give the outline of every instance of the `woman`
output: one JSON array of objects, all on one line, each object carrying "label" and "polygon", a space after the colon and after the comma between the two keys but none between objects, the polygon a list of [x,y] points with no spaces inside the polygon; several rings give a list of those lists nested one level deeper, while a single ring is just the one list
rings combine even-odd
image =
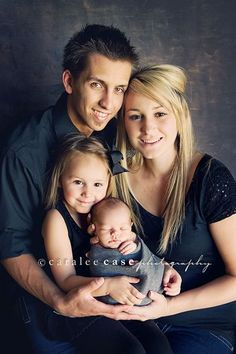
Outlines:
[{"label": "woman", "polygon": [[190,114],[184,95],[186,80],[185,74],[180,68],[170,65],[160,65],[142,69],[133,76],[125,99],[123,117],[120,121],[117,143],[118,147],[126,158],[123,165],[131,172],[119,176],[118,185],[121,197],[136,210],[136,226],[143,229],[145,242],[151,250],[172,264],[182,276],[183,282],[181,295],[171,298],[152,292],[150,296],[153,301],[150,305],[141,308],[133,307],[129,310],[129,319],[142,320],[159,318],[158,324],[168,338],[176,354],[203,353],[212,354],[233,352],[233,333],[236,293],[236,183],[225,165],[208,155],[195,151]]}]

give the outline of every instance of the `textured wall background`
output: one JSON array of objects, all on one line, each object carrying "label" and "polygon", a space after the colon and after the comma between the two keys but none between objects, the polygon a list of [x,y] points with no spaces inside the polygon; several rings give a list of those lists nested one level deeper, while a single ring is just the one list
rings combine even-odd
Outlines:
[{"label": "textured wall background", "polygon": [[125,31],[139,51],[143,63],[170,63],[184,67],[187,71],[189,79],[188,96],[197,137],[197,141],[200,149],[214,155],[226,164],[236,177],[236,146],[235,141],[236,125],[235,121],[236,103],[236,29],[235,22],[236,0],[118,0],[114,1],[104,0],[0,0],[0,76],[1,80],[0,95],[0,137],[2,141],[9,131],[24,118],[29,116],[35,111],[54,103],[63,88],[60,83],[62,50],[64,46],[73,33],[87,23],[112,24]]}]

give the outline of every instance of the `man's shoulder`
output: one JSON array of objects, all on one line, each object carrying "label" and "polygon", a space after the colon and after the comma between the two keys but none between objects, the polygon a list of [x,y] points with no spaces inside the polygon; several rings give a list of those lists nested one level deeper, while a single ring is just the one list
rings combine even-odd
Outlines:
[{"label": "man's shoulder", "polygon": [[52,111],[53,107],[50,107],[45,110],[37,113],[27,120],[24,121],[16,127],[16,128],[11,134],[5,146],[2,151],[2,159],[11,164],[18,160],[26,167],[32,170],[35,168],[40,169],[44,169],[49,159],[49,152],[54,144],[55,142],[55,135],[52,122]]},{"label": "man's shoulder", "polygon": [[41,140],[47,140],[49,135],[52,134],[52,108],[54,107],[50,107],[45,110],[38,112],[27,119],[21,122],[13,131],[10,135],[5,147],[6,147],[6,150],[10,150],[16,152],[26,148],[33,148],[34,144],[37,144],[41,142]]}]

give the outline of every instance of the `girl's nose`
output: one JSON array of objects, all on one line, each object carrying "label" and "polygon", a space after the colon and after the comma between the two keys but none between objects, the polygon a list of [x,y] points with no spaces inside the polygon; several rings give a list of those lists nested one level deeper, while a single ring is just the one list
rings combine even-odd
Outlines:
[{"label": "girl's nose", "polygon": [[91,192],[90,188],[86,187],[84,187],[82,191],[82,195],[86,197],[90,197],[91,196]]}]

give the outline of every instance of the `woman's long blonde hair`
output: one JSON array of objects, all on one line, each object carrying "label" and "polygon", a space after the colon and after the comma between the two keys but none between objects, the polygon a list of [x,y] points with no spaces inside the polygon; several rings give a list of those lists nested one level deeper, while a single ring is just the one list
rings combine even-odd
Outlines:
[{"label": "woman's long blonde hair", "polygon": [[[54,208],[57,202],[60,198],[62,196],[62,192],[60,186],[60,179],[62,175],[68,166],[71,160],[76,156],[82,155],[81,156],[89,154],[95,156],[102,161],[103,161],[108,170],[109,177],[109,181],[106,196],[109,196],[115,194],[115,183],[113,179],[109,164],[109,159],[107,155],[107,150],[101,142],[97,139],[93,137],[85,137],[77,133],[73,133],[67,135],[63,140],[60,145],[57,156],[56,162],[53,169],[50,180],[45,200],[45,205],[46,209]],[[96,174],[96,171],[93,172]]]},{"label": "woman's long blonde hair", "polygon": [[[166,251],[167,247],[176,237],[177,233],[181,226],[185,215],[185,200],[187,188],[189,168],[194,154],[194,141],[191,118],[188,106],[184,96],[186,84],[186,77],[184,72],[181,68],[171,65],[157,65],[143,68],[137,72],[132,76],[126,96],[131,92],[143,95],[148,98],[155,101],[174,113],[176,120],[178,134],[175,142],[177,154],[169,179],[165,200],[164,209],[162,215],[164,222],[161,241],[158,249],[162,253]],[[131,172],[139,169],[143,162],[143,156],[137,151],[133,151],[125,129],[124,118],[125,100],[122,115],[119,121],[117,139],[117,145],[119,150],[123,153],[124,159],[124,167],[128,168]],[[133,205],[135,208],[135,202],[128,190],[127,175],[123,174],[118,177],[118,189],[120,196],[129,206]],[[139,215],[132,215],[135,224],[140,229],[141,225],[138,219]]]}]

